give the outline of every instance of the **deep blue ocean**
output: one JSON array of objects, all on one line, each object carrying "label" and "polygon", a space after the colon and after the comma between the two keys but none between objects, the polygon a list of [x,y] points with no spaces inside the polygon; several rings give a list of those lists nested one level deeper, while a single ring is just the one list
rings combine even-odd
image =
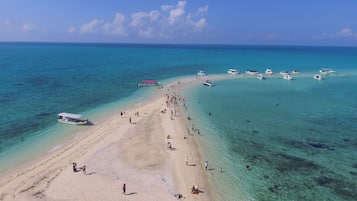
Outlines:
[{"label": "deep blue ocean", "polygon": [[[159,45],[137,44],[75,44],[53,43],[0,43],[0,173],[10,168],[11,158],[40,149],[38,141],[43,138],[49,138],[63,128],[56,122],[57,114],[62,111],[85,114],[92,110],[116,101],[127,100],[138,92],[136,83],[144,79],[165,80],[183,76],[194,76],[198,70],[204,70],[210,74],[224,74],[228,68],[236,68],[242,72],[246,69],[254,69],[262,72],[269,67],[276,72],[295,69],[300,70],[302,75],[291,81],[284,80],[280,78],[269,78],[265,80],[252,79],[234,79],[218,81],[216,86],[212,88],[197,86],[187,91],[190,95],[188,99],[189,113],[202,131],[203,146],[208,150],[213,166],[225,168],[223,173],[212,173],[212,180],[223,187],[213,193],[222,200],[234,200],[241,194],[247,200],[357,200],[357,84],[357,47],[243,46],[223,45]],[[338,76],[328,76],[321,82],[303,74],[317,73],[321,67],[332,68],[338,72]]]}]

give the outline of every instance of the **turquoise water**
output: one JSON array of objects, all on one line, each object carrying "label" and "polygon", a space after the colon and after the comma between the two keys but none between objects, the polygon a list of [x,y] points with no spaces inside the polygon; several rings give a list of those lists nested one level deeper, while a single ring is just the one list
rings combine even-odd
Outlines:
[{"label": "turquoise water", "polygon": [[[270,68],[276,71],[297,69],[304,73],[315,73],[322,67],[331,67],[345,76],[329,77],[320,83],[310,78],[299,78],[290,82],[278,78],[261,81],[256,79],[237,79],[217,82],[217,87],[201,90],[201,85],[190,93],[194,95],[188,103],[194,114],[203,132],[202,141],[209,146],[207,150],[216,161],[216,167],[224,166],[224,175],[212,170],[212,180],[225,187],[213,191],[222,200],[235,200],[238,191],[244,195],[246,199],[255,200],[353,200],[356,196],[354,192],[357,168],[356,155],[356,92],[353,87],[357,83],[354,74],[357,67],[357,48],[347,47],[232,46],[201,45],[70,44],[35,43],[0,43],[0,173],[8,170],[12,165],[44,152],[61,147],[56,142],[86,128],[62,126],[56,122],[56,114],[63,111],[85,114],[95,121],[102,115],[111,111],[109,107],[120,107],[137,101],[147,90],[136,88],[136,83],[144,79],[157,79],[161,81],[181,76],[193,75],[199,70],[204,70],[211,74],[225,73],[228,68],[234,67],[242,72],[246,69],[254,69],[260,71]],[[208,116],[208,111],[214,115]],[[246,165],[250,166],[248,171]]]},{"label": "turquoise water", "polygon": [[[255,78],[249,79],[236,79],[216,82],[216,86],[212,88],[198,86],[188,93],[195,95],[189,99],[195,109],[192,114],[201,126],[200,132],[204,134],[201,138],[204,142],[206,148],[213,151],[209,154],[214,157],[211,162],[217,171],[213,176],[216,184],[225,188],[227,192],[215,192],[226,200],[232,200],[240,194],[245,195],[247,200],[356,200],[357,174],[357,99],[356,76],[345,76],[341,77],[329,77],[322,81],[317,81],[309,77],[297,78],[293,81],[287,81],[280,78],[273,78],[261,81]],[[225,171],[221,175],[218,170],[221,166]]]}]

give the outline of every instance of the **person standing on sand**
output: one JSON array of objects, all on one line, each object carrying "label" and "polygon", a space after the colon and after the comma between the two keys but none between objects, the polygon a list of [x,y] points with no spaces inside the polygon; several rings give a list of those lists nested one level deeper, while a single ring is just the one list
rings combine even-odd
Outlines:
[{"label": "person standing on sand", "polygon": [[126,184],[124,182],[123,187],[123,194],[126,195]]},{"label": "person standing on sand", "polygon": [[132,122],[131,117],[129,117],[129,122],[131,125]]},{"label": "person standing on sand", "polygon": [[188,156],[186,156],[185,161],[187,167],[188,165]]},{"label": "person standing on sand", "polygon": [[86,175],[87,175],[86,171],[86,167],[85,164],[82,168],[83,174]]},{"label": "person standing on sand", "polygon": [[208,161],[206,161],[204,165],[206,170],[208,169]]},{"label": "person standing on sand", "polygon": [[73,164],[73,172],[77,172],[77,165],[74,161],[72,164]]}]

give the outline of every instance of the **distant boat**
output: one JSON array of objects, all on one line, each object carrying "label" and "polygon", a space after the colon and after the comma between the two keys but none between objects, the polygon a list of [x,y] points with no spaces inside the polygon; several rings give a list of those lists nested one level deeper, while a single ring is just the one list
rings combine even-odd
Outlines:
[{"label": "distant boat", "polygon": [[265,79],[265,78],[262,74],[258,74],[257,77],[257,78],[261,80]]},{"label": "distant boat", "polygon": [[203,85],[211,87],[215,85],[209,80],[207,80],[201,84],[203,84]]},{"label": "distant boat", "polygon": [[327,68],[322,68],[319,70],[320,74],[329,75],[327,74],[335,73],[335,71],[331,69]]},{"label": "distant boat", "polygon": [[205,71],[201,70],[200,69],[197,73],[198,76],[206,76],[207,74]]},{"label": "distant boat", "polygon": [[235,75],[239,74],[239,71],[235,69],[228,69],[227,72],[228,74]]},{"label": "distant boat", "polygon": [[312,77],[317,80],[322,80],[323,79],[321,75],[320,74],[316,74]]},{"label": "distant boat", "polygon": [[82,119],[82,115],[78,114],[76,114],[63,112],[58,114],[58,121],[62,123],[70,124],[75,125],[85,125],[89,123],[89,120],[87,119]]},{"label": "distant boat", "polygon": [[258,71],[254,70],[246,70],[245,73],[249,75],[257,75],[258,73]]},{"label": "distant boat", "polygon": [[293,77],[291,75],[287,74],[283,76],[283,79],[288,80],[293,80]]},{"label": "distant boat", "polygon": [[266,69],[265,72],[265,74],[270,75],[274,74],[273,73],[272,69]]},{"label": "distant boat", "polygon": [[281,71],[279,74],[283,76],[288,75],[289,75],[289,72],[287,71]]},{"label": "distant boat", "polygon": [[292,70],[291,73],[295,75],[300,74],[300,71],[296,70]]},{"label": "distant boat", "polygon": [[137,82],[137,87],[142,87],[155,86],[159,86],[162,84],[156,80],[144,80],[142,81],[138,83]]}]

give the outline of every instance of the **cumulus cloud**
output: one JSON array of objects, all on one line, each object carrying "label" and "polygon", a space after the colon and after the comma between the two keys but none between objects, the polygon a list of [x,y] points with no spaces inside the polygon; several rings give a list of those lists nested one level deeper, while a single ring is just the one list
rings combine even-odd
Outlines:
[{"label": "cumulus cloud", "polygon": [[33,24],[28,23],[24,23],[21,27],[21,30],[25,32],[27,32],[32,31],[36,29],[36,26]]},{"label": "cumulus cloud", "polygon": [[76,31],[75,27],[71,26],[73,27],[68,28],[67,33],[75,33]]},{"label": "cumulus cloud", "polygon": [[187,10],[186,5],[188,1],[179,0],[176,4],[170,5],[160,5],[161,9],[148,11],[140,11],[132,13],[127,17],[120,13],[116,13],[113,20],[109,21],[96,19],[84,24],[80,28],[70,27],[67,31],[67,33],[79,32],[83,34],[90,33],[95,33],[112,34],[120,36],[136,36],[146,38],[166,38],[164,39],[186,36],[199,32],[204,31],[208,24],[206,16],[208,13],[208,6],[205,5],[198,8],[192,12]]},{"label": "cumulus cloud", "polygon": [[124,27],[125,16],[120,13],[116,13],[115,17],[112,22],[106,22],[103,27],[106,33],[114,34],[119,35],[126,35],[126,31]]},{"label": "cumulus cloud", "polygon": [[351,37],[355,35],[350,28],[345,28],[341,30],[342,31],[337,32],[337,36],[344,37]]},{"label": "cumulus cloud", "polygon": [[183,16],[185,12],[185,8],[186,2],[184,1],[179,1],[176,7],[172,9],[169,11],[170,15],[169,16],[168,21],[170,25],[174,25],[175,23],[177,24],[178,22],[182,22],[182,16]]},{"label": "cumulus cloud", "polygon": [[99,31],[100,27],[103,23],[103,21],[102,20],[94,19],[92,21],[83,25],[82,26],[80,30],[81,33],[97,33]]},{"label": "cumulus cloud", "polygon": [[351,28],[344,28],[339,31],[335,33],[331,34],[327,33],[323,33],[322,36],[318,37],[315,37],[321,39],[338,38],[357,38],[357,33],[354,33]]},{"label": "cumulus cloud", "polygon": [[135,27],[139,27],[145,25],[145,23],[152,23],[158,20],[160,14],[157,10],[153,10],[153,11],[146,13],[148,12],[141,12],[133,13],[131,16],[132,20],[130,24],[130,26]]}]

